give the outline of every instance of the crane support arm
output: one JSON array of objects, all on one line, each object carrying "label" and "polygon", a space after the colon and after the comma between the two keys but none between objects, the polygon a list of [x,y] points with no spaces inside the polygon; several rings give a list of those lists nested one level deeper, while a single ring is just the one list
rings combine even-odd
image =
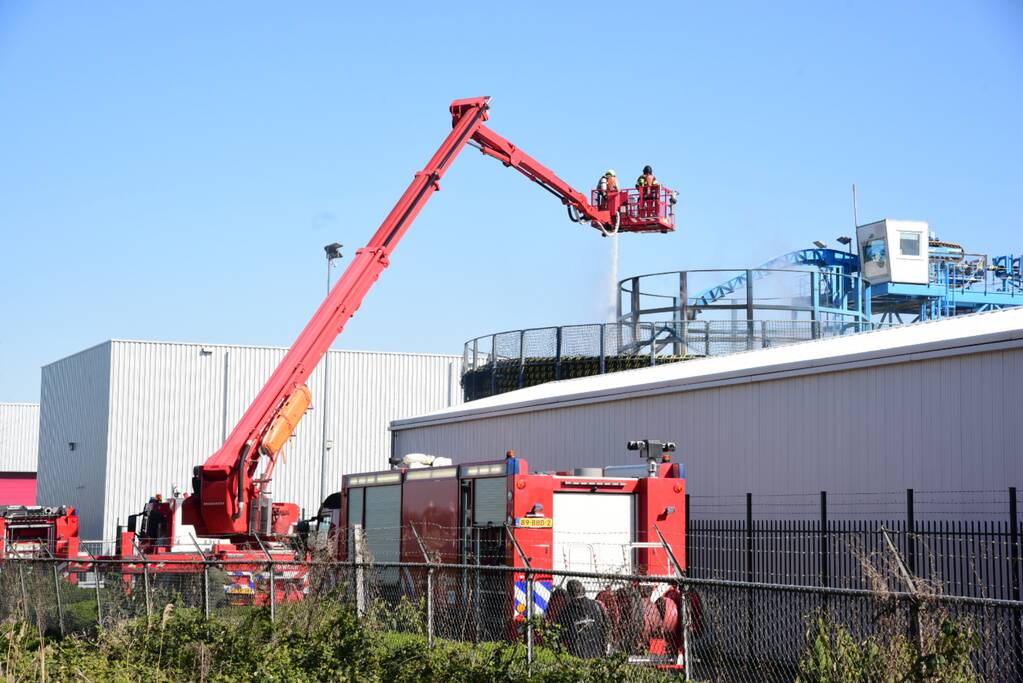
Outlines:
[{"label": "crane support arm", "polygon": [[609,210],[593,207],[584,196],[540,163],[482,124],[488,119],[489,97],[457,100],[451,104],[452,129],[432,158],[412,181],[366,246],[359,250],[344,273],[218,451],[193,472],[193,494],[182,502],[182,523],[193,525],[200,536],[250,541],[257,536],[281,536],[287,534],[298,517],[297,505],[271,502],[269,486],[279,454],[312,400],[305,383],[389,262],[391,253],[434,192],[439,189],[439,182],[464,147],[473,142],[484,153],[513,168],[551,192],[578,213],[577,221],[587,221],[602,231],[611,227]]},{"label": "crane support arm", "polygon": [[484,125],[480,125],[473,137],[481,152],[518,171],[560,199],[562,203],[575,209],[580,216],[580,221],[590,221],[594,228],[604,228],[604,232],[612,228],[610,211],[603,209],[599,209],[590,204],[586,197],[560,178],[551,170],[498,134]]}]

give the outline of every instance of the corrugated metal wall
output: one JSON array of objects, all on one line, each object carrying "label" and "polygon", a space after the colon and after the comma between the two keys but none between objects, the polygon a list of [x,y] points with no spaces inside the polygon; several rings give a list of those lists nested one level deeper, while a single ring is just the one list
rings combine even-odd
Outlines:
[{"label": "corrugated metal wall", "polygon": [[1013,349],[923,360],[908,357],[905,362],[843,371],[791,376],[781,380],[743,383],[577,406],[531,408],[527,412],[428,426],[414,426],[395,431],[395,454],[421,452],[452,457],[458,462],[496,458],[512,448],[539,470],[638,462],[635,453],[624,450],[626,440],[647,437],[677,441],[677,458],[686,463],[690,492],[699,496],[727,496],[752,491],[760,495],[811,492],[890,492],[913,488],[933,491],[994,490],[1023,483],[1023,407],[1019,393],[1023,383],[1023,349]]},{"label": "corrugated metal wall", "polygon": [[0,403],[0,472],[36,472],[39,440],[39,405],[23,403]]},{"label": "corrugated metal wall", "polygon": [[103,522],[105,470],[106,466],[111,342],[106,342],[42,368],[39,439],[39,463],[37,483],[37,503],[47,505],[70,504],[78,509],[82,528],[101,530]]},{"label": "corrugated metal wall", "polygon": [[[217,449],[282,358],[286,349],[234,346],[122,341],[113,341],[109,364],[109,433],[106,464],[106,505],[102,524],[83,524],[83,536],[113,538],[117,522],[125,523],[128,515],[139,511],[150,495],[157,492],[169,493],[172,485],[190,491],[192,466],[200,464]],[[333,441],[324,478],[328,494],[339,489],[343,473],[386,468],[390,450],[389,420],[442,408],[460,397],[456,389],[460,357],[418,354],[331,351],[330,356],[331,395],[329,399],[328,440]],[[312,515],[321,501],[321,465],[323,434],[323,362],[308,382],[314,398],[313,409],[305,416],[274,474],[274,499],[298,503]],[[62,471],[64,478],[78,476],[76,472]]]}]

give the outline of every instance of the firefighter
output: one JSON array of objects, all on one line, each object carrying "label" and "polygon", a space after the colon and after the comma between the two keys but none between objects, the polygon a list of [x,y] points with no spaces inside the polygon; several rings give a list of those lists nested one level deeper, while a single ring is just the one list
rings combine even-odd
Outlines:
[{"label": "firefighter", "polygon": [[596,187],[598,204],[598,208],[603,209],[607,207],[608,192],[619,192],[619,186],[614,169],[608,169],[604,175],[599,179]]},{"label": "firefighter", "polygon": [[619,192],[619,185],[614,169],[610,169],[606,172],[605,177],[607,180],[607,188],[608,192]]},{"label": "firefighter", "polygon": [[644,217],[656,214],[657,209],[656,204],[658,182],[650,165],[644,166],[642,174],[637,178],[636,187],[639,191],[640,197],[640,216]]},{"label": "firefighter", "polygon": [[594,600],[587,597],[583,584],[577,579],[571,579],[565,584],[568,597],[567,602],[557,615],[556,622],[561,628],[562,637],[569,652],[574,656],[581,658],[600,658],[606,655],[606,641],[607,621],[603,608]]},{"label": "firefighter", "polygon": [[652,167],[649,165],[644,166],[642,174],[638,178],[636,182],[636,188],[641,190],[658,185],[657,180],[653,173]]}]

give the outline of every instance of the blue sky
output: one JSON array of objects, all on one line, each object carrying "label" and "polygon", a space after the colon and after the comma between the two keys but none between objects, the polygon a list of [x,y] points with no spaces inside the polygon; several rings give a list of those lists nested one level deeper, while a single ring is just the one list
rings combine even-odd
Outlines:
[{"label": "blue sky", "polygon": [[[40,366],[112,337],[288,346],[321,300],[326,286],[322,245],[337,240],[351,253],[364,243],[448,131],[447,105],[454,98],[493,95],[492,127],[584,190],[610,165],[629,181],[646,162],[681,195],[679,230],[670,236],[622,236],[621,275],[676,269],[745,266],[851,229],[850,183],[859,187],[861,220],[888,216],[928,220],[939,236],[988,253],[1023,252],[1019,207],[1023,192],[1023,3],[992,0],[986,2],[622,3],[515,3],[501,9],[468,3],[300,3],[290,12],[272,3],[1,3],[0,8],[0,238],[3,326],[0,330],[0,401],[36,401]],[[335,347],[460,353],[464,340],[496,330],[599,320],[609,248],[596,232],[570,224],[557,201],[509,170],[469,149],[454,166]]]}]

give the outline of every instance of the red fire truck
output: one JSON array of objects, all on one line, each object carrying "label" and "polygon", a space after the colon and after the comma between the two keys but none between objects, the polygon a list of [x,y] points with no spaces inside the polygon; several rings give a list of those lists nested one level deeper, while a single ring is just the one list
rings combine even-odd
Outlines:
[{"label": "red fire truck", "polygon": [[6,558],[44,558],[73,559],[79,555],[80,541],[78,536],[79,520],[76,509],[69,506],[0,506],[0,560]]},{"label": "red fire truck", "polygon": [[[685,466],[670,459],[674,444],[646,441],[631,443],[647,457],[647,464],[578,469],[560,472],[531,472],[527,461],[510,451],[504,459],[455,465],[409,467],[345,476],[337,510],[320,512],[335,519],[340,531],[336,538],[340,559],[384,563],[373,575],[383,594],[407,594],[410,575],[391,563],[434,563],[514,567],[514,573],[465,571],[440,575],[433,599],[451,613],[463,614],[480,639],[499,639],[515,632],[514,623],[526,618],[530,593],[533,601],[532,615],[556,618],[558,591],[573,574],[676,576],[685,569]],[[604,606],[614,631],[635,633],[642,649],[625,653],[665,663],[681,663],[682,640],[679,597],[669,584],[658,582],[621,582],[582,576],[586,592]],[[621,589],[627,586],[649,603],[637,613],[621,609]],[[631,618],[643,623],[620,623]]]}]

